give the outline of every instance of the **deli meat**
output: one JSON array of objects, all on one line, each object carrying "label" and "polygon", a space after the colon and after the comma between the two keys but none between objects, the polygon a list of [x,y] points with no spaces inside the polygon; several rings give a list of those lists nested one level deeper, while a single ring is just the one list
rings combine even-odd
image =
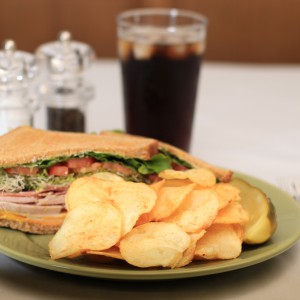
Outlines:
[{"label": "deli meat", "polygon": [[25,203],[29,204],[31,203],[33,204],[37,202],[37,198],[35,197],[26,197],[10,196],[4,195],[4,196],[0,194],[0,202],[17,203],[21,203],[25,204]]},{"label": "deli meat", "polygon": [[49,187],[45,190],[41,191],[28,191],[16,193],[6,193],[4,192],[0,193],[0,209],[4,211],[12,212],[17,214],[28,215],[53,215],[61,213],[65,208],[65,195],[68,188],[62,187]]},{"label": "deli meat", "polygon": [[65,193],[48,193],[45,197],[38,199],[37,204],[38,205],[43,205],[41,206],[48,205],[64,205],[65,203]]},{"label": "deli meat", "polygon": [[0,192],[0,198],[1,196],[6,197],[32,197],[36,196],[37,192],[35,191],[24,191],[22,192],[14,193],[4,192]]}]

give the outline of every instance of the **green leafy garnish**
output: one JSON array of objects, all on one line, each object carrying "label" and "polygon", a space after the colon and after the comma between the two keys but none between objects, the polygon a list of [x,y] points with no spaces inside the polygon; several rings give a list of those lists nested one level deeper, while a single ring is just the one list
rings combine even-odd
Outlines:
[{"label": "green leafy garnish", "polygon": [[[154,155],[150,160],[145,160],[123,157],[119,155],[114,155],[105,153],[87,152],[70,156],[62,156],[44,160],[40,160],[33,163],[21,165],[32,168],[37,167],[41,169],[38,175],[11,175],[4,171],[6,170],[0,168],[0,191],[6,191],[37,190],[41,190],[47,186],[67,186],[78,177],[88,175],[83,173],[77,174],[70,174],[67,176],[55,177],[57,176],[49,176],[47,169],[53,165],[63,162],[71,158],[92,157],[101,162],[116,162],[132,169],[133,173],[124,179],[139,182],[141,181],[148,182],[148,179],[146,175],[153,174],[157,174],[166,169],[170,169],[173,161],[177,164],[182,165],[188,168],[193,168],[190,164],[180,159],[176,156],[163,149],[161,149],[159,154]],[[110,171],[108,170],[97,170],[100,171]],[[120,174],[122,176],[126,175]]]},{"label": "green leafy garnish", "polygon": [[171,167],[171,160],[169,157],[162,154],[157,154],[150,159],[152,160],[145,161],[138,169],[139,173],[143,174],[144,175],[155,173],[159,173],[164,170],[166,169],[170,169]]},{"label": "green leafy garnish", "polygon": [[160,152],[169,157],[172,161],[173,162],[179,165],[181,165],[187,167],[189,169],[193,168],[191,164],[187,162],[186,161],[179,158],[175,155],[171,153],[164,149],[160,149]]}]

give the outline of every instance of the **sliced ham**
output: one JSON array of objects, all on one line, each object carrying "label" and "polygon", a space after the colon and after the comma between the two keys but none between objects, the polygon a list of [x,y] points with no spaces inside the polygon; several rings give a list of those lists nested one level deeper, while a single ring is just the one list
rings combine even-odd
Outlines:
[{"label": "sliced ham", "polygon": [[26,204],[49,205],[64,204],[64,200],[66,191],[66,189],[56,189],[58,190],[52,191],[33,192],[9,193],[0,193],[0,201],[3,202],[15,203]]},{"label": "sliced ham", "polygon": [[32,197],[36,196],[38,192],[34,191],[24,191],[20,192],[13,193],[5,192],[0,192],[0,196],[15,197]]},{"label": "sliced ham", "polygon": [[65,196],[67,188],[57,187],[48,187],[46,191],[33,191],[14,193],[0,193],[0,210],[11,212],[16,214],[25,215],[33,215],[37,216],[56,215],[65,210]]},{"label": "sliced ham", "polygon": [[38,202],[36,201],[39,200],[35,197],[28,197],[10,196],[4,195],[4,196],[0,194],[0,200],[1,202],[16,203],[30,204],[34,204]]},{"label": "sliced ham", "polygon": [[57,194],[58,193],[52,194],[53,193],[48,193],[44,198],[38,199],[37,205],[43,205],[41,206],[50,205],[64,205],[65,203],[65,193]]}]

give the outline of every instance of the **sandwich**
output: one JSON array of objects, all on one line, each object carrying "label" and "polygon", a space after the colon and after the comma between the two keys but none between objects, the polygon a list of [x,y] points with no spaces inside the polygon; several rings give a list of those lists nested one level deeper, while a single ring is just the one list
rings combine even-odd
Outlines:
[{"label": "sandwich", "polygon": [[67,212],[65,206],[65,195],[71,183],[79,177],[88,176],[101,172],[109,172],[114,173],[129,181],[151,184],[159,179],[158,174],[165,169],[183,170],[193,168],[208,168],[214,172],[219,181],[228,182],[232,175],[232,171],[219,168],[202,161],[177,148],[154,139],[113,132],[105,132],[98,134],[91,134],[50,131],[24,126],[13,130],[4,135],[0,136],[0,227],[6,227],[34,234],[51,234],[56,232],[61,225]]}]

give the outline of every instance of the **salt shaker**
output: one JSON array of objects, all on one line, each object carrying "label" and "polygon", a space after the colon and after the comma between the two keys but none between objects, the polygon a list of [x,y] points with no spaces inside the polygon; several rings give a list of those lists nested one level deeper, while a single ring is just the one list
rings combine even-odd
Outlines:
[{"label": "salt shaker", "polygon": [[36,52],[36,56],[41,70],[41,83],[39,87],[39,95],[45,104],[47,113],[47,128],[51,130],[81,132],[85,132],[86,112],[87,104],[88,100],[92,99],[94,95],[94,88],[85,80],[85,71],[91,64],[95,57],[93,49],[88,45],[77,41],[73,41],[70,32],[66,31],[62,31],[59,35],[57,41],[44,44],[39,47]]},{"label": "salt shaker", "polygon": [[15,42],[11,40],[4,41],[2,50],[0,50],[0,135],[1,135],[16,127],[25,125],[32,126],[33,124],[33,114],[38,107],[38,103],[35,98],[32,90],[34,86],[34,80],[36,77],[38,68],[36,63],[35,56],[29,53],[22,51],[17,51]]}]

